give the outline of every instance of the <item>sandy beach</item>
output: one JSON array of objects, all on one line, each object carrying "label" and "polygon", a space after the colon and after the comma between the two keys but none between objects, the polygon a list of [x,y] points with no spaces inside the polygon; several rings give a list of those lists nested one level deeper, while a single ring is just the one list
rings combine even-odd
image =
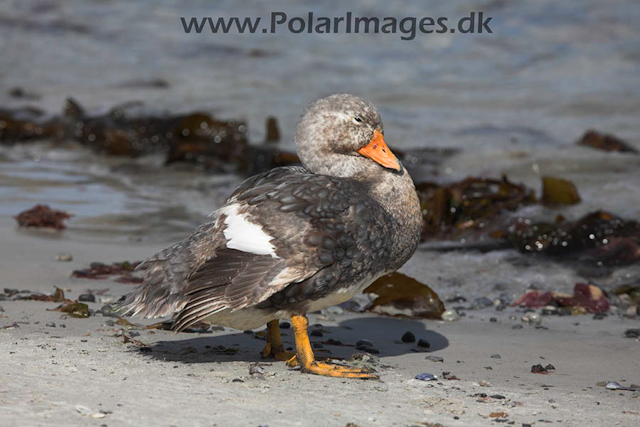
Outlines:
[{"label": "sandy beach", "polygon": [[[0,288],[0,426],[249,426],[430,427],[505,426],[528,427],[640,426],[640,20],[640,1],[627,0],[438,2],[341,1],[161,1],[9,0],[0,12]],[[411,175],[421,203],[409,204],[410,182],[374,189],[396,206],[361,223],[400,224],[393,250],[412,240],[422,216],[421,242],[396,283],[383,283],[375,290],[401,296],[404,319],[367,311],[375,296],[359,294],[352,301],[308,315],[314,354],[342,363],[374,369],[380,380],[349,380],[304,374],[282,362],[259,357],[265,343],[265,328],[245,331],[210,325],[177,334],[163,327],[163,319],[122,318],[112,307],[140,281],[132,266],[185,237],[209,218],[247,177],[276,167],[308,162],[296,154],[298,122],[310,103],[333,93],[350,93],[373,102],[383,123],[352,110],[318,116],[347,119],[333,130],[366,125],[373,134],[347,149],[348,137],[332,137],[327,145],[347,164],[377,148],[381,137]],[[285,12],[290,23],[359,16],[362,27],[332,33],[261,27]],[[410,41],[403,33],[376,29],[387,17],[402,22],[449,22],[449,31],[418,31]],[[409,256],[380,256],[382,232],[367,234],[378,259],[362,252],[381,274],[391,271]],[[262,230],[262,253],[273,253],[264,230],[304,237],[284,219]],[[225,22],[228,28],[187,31],[183,22]],[[320,136],[347,134],[314,130],[307,141],[321,159]],[[439,319],[444,303],[449,321],[424,319],[415,315],[428,304]],[[295,346],[291,324],[279,323],[286,348]],[[492,32],[463,29],[476,18],[488,24]],[[395,221],[413,205],[415,222]],[[303,245],[281,244],[304,259]],[[254,32],[230,25],[255,21]],[[94,278],[93,269],[120,273]],[[342,165],[327,158],[319,170]],[[539,296],[542,303],[521,300],[524,294]],[[54,232],[27,226],[61,228]]]},{"label": "sandy beach", "polygon": [[[543,316],[540,326],[524,324],[516,307],[497,312],[492,308],[472,311],[455,322],[409,320],[354,313],[310,315],[310,325],[322,324],[313,342],[341,341],[343,346],[325,344],[316,349],[318,355],[346,358],[361,352],[353,347],[359,339],[368,339],[379,353],[372,366],[379,372],[381,381],[344,380],[305,375],[280,363],[259,358],[264,341],[252,333],[232,330],[179,334],[117,324],[118,318],[96,314],[87,318],[72,318],[53,310],[59,303],[15,300],[0,301],[0,418],[3,426],[74,425],[244,426],[251,425],[287,426],[306,425],[331,426],[388,426],[427,425],[464,426],[485,425],[636,426],[640,420],[640,392],[605,389],[602,382],[615,381],[624,386],[640,383],[639,341],[623,337],[626,329],[637,327],[637,322],[612,315],[598,321],[591,316]],[[107,290],[88,306],[95,311],[118,298],[133,286],[112,281],[69,278],[73,269],[84,268],[94,261],[106,262],[143,259],[160,247],[141,243],[128,245],[83,242],[19,230],[9,217],[0,220],[0,266],[2,287],[52,294],[56,285],[72,300],[89,290]],[[429,349],[399,340],[407,330],[430,344]],[[547,374],[531,374],[531,367],[538,364],[556,367]],[[424,381],[413,378],[420,373],[433,373],[438,380]],[[59,253],[70,253],[74,260],[62,263],[55,258]],[[291,330],[281,329],[286,343],[292,343]],[[153,323],[129,318],[132,323]],[[125,343],[125,336],[136,341]]]}]

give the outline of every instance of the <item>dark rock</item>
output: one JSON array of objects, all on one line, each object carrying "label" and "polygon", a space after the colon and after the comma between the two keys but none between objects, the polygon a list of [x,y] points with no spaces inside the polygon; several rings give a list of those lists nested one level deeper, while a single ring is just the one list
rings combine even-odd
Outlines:
[{"label": "dark rock", "polygon": [[289,329],[291,328],[291,324],[288,322],[284,321],[279,324],[279,325],[281,329]]},{"label": "dark rock", "polygon": [[84,302],[96,302],[96,298],[95,295],[91,294],[81,294],[78,298],[79,301]]},{"label": "dark rock", "polygon": [[423,339],[419,339],[417,343],[417,345],[418,347],[429,348],[431,347],[430,343],[427,340]]},{"label": "dark rock", "polygon": [[521,329],[523,329],[523,325],[519,324],[515,324],[517,325],[513,325],[512,328],[512,329],[516,330]]},{"label": "dark rock", "polygon": [[490,299],[486,297],[480,297],[482,298],[477,298],[474,302],[472,307],[475,309],[482,309],[488,307],[493,306],[493,301]]},{"label": "dark rock", "polygon": [[455,303],[466,302],[467,300],[466,298],[458,294],[457,294],[454,296],[446,299],[445,302],[450,303]]},{"label": "dark rock", "polygon": [[48,322],[45,325],[46,327],[50,327],[55,328],[56,326],[57,325],[53,322]]},{"label": "dark rock", "polygon": [[315,329],[310,332],[310,336],[315,337],[323,337],[323,332],[321,330]]},{"label": "dark rock", "polygon": [[531,368],[531,373],[542,374],[547,374],[548,372],[548,371],[545,367],[540,364],[536,364],[538,365],[533,365]]},{"label": "dark rock", "polygon": [[493,317],[489,319],[491,321],[489,322],[495,323],[497,322],[497,318]]},{"label": "dark rock", "polygon": [[490,356],[490,358],[499,359],[501,359],[501,356],[498,354],[494,354]]},{"label": "dark rock", "polygon": [[640,329],[627,329],[624,334],[625,337],[628,338],[639,338],[640,336]]},{"label": "dark rock", "polygon": [[408,331],[406,332],[405,332],[401,338],[401,341],[407,343],[412,343],[416,341],[415,335],[412,332]]},{"label": "dark rock", "polygon": [[364,339],[359,339],[358,341],[357,339],[356,345],[357,347],[361,346],[368,347],[373,347],[373,345],[371,342],[371,341]]}]

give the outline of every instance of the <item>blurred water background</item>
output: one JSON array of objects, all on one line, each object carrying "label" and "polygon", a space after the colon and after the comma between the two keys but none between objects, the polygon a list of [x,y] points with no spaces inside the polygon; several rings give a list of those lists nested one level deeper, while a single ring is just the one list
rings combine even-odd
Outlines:
[{"label": "blurred water background", "polygon": [[[640,149],[640,3],[632,0],[438,2],[365,0],[353,2],[325,1],[271,2],[138,0],[134,2],[113,0],[5,0],[0,3],[0,104],[4,109],[34,105],[52,114],[59,114],[64,100],[72,96],[91,114],[99,114],[122,102],[141,101],[143,113],[184,113],[200,109],[220,117],[246,120],[253,143],[264,140],[264,119],[271,114],[280,121],[283,148],[293,149],[293,135],[298,117],[309,102],[330,93],[349,92],[371,99],[381,110],[388,144],[392,147],[450,147],[462,150],[439,167],[439,180],[457,180],[469,175],[498,177],[506,173],[510,179],[540,189],[540,175],[556,175],[575,181],[584,202],[560,211],[569,219],[596,209],[606,209],[629,219],[640,219],[640,156],[602,152],[574,145],[587,128],[612,133]],[[145,240],[168,243],[185,235],[215,209],[241,180],[240,176],[207,174],[185,165],[163,166],[160,158],[125,159],[100,156],[88,150],[56,148],[45,142],[0,148],[0,216],[10,216],[41,202],[76,214],[63,239]],[[348,12],[371,17],[444,16],[453,21],[475,10],[492,17],[492,34],[418,34],[414,40],[404,41],[396,34],[290,34],[283,30],[275,34],[185,34],[179,17],[268,17],[272,11],[285,11],[290,18],[313,12],[319,16],[343,16]],[[432,260],[440,269],[456,271],[462,258],[469,266],[456,275],[475,275],[479,287],[500,281],[493,272],[486,280],[476,273],[504,255],[465,255],[448,253]],[[37,95],[38,99],[15,99],[8,94],[15,86]],[[570,286],[575,278],[563,278],[556,287]],[[553,271],[543,269],[529,273],[553,277]],[[503,278],[511,277],[515,272],[504,266]],[[522,284],[536,281],[526,274]]]}]

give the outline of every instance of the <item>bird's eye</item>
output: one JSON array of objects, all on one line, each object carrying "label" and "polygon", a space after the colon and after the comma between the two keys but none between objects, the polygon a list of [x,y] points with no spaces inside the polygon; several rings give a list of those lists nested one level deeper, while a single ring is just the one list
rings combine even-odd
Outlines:
[{"label": "bird's eye", "polygon": [[356,123],[361,123],[362,121],[362,119],[360,117],[356,116],[354,118],[353,116],[353,121]]}]

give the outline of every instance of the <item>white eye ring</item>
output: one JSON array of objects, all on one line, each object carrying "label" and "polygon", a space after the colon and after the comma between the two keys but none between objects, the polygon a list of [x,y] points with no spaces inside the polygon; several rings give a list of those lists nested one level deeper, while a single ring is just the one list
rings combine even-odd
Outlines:
[{"label": "white eye ring", "polygon": [[358,124],[362,123],[362,119],[360,117],[354,116],[356,117],[352,117],[354,118],[352,119],[354,123]]}]

